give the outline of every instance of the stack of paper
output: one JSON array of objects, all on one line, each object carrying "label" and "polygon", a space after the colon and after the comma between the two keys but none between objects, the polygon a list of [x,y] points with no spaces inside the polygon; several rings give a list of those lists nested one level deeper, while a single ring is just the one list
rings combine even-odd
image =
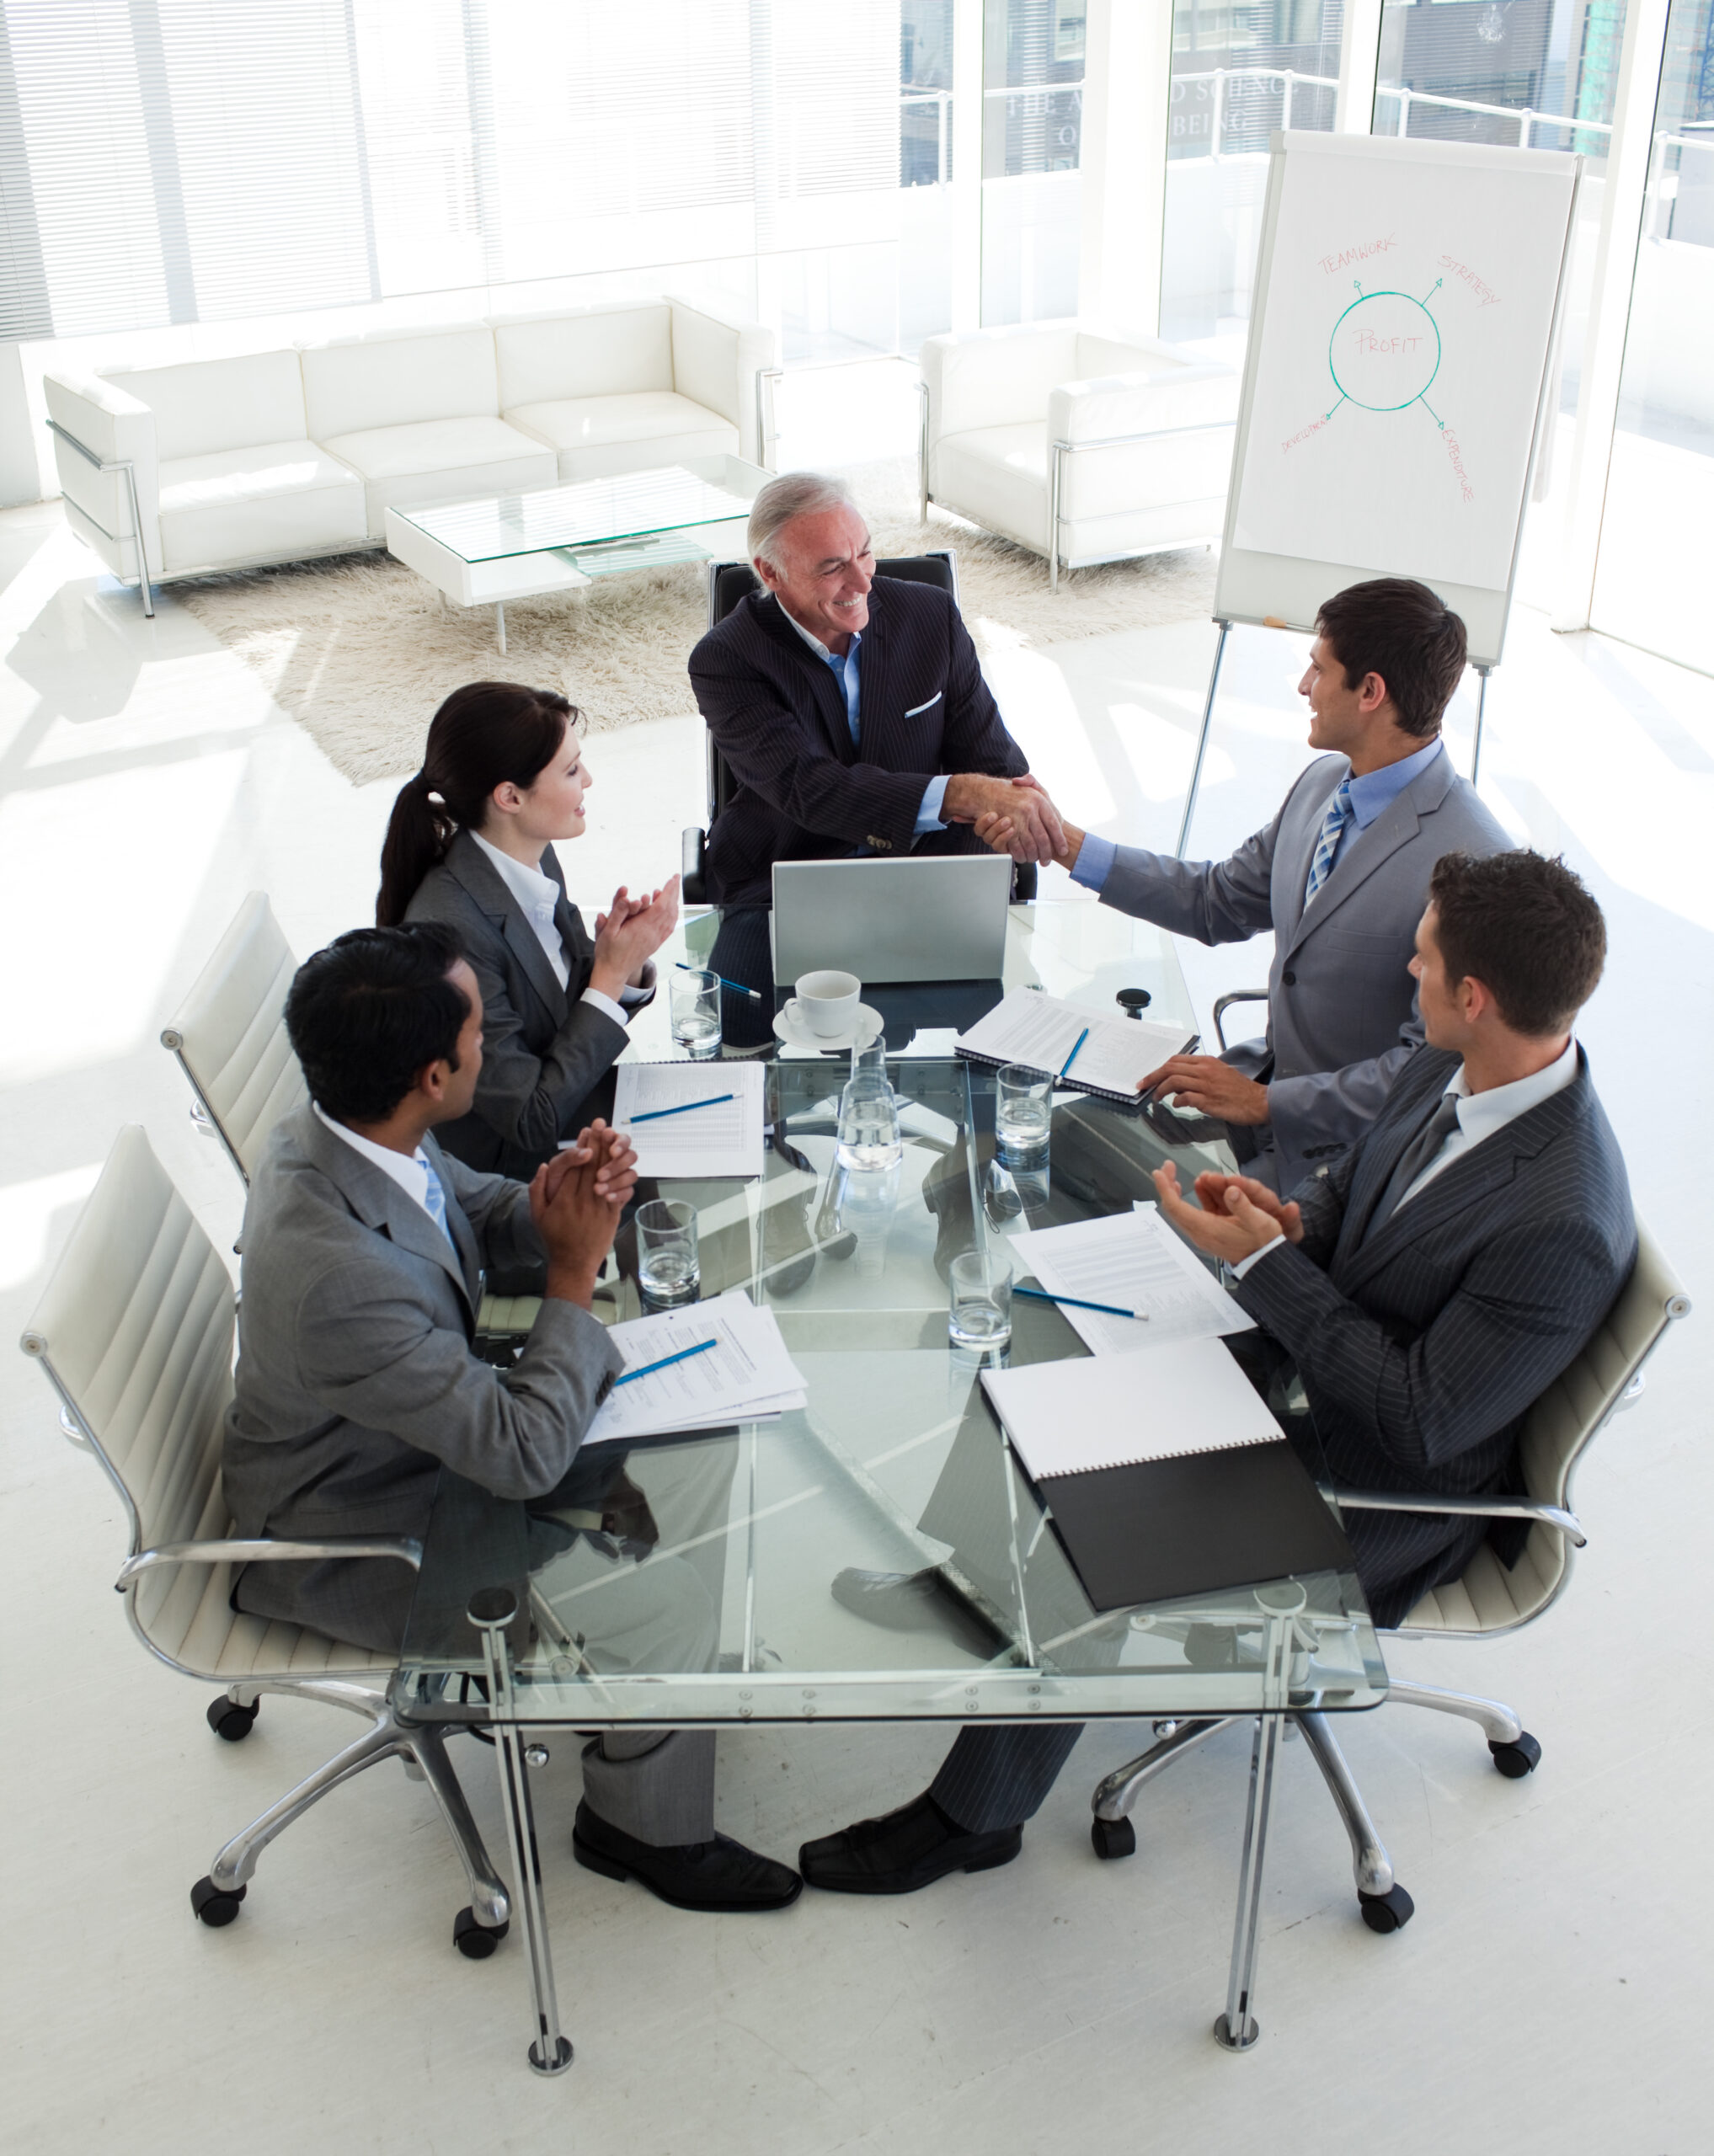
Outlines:
[{"label": "stack of paper", "polygon": [[[665,1366],[615,1386],[585,1437],[587,1444],[698,1429],[772,1416],[806,1405],[806,1380],[790,1358],[772,1311],[758,1310],[741,1288],[705,1303],[648,1315],[611,1326],[609,1337],[622,1349],[628,1372],[664,1363]],[[712,1341],[713,1346],[686,1356],[681,1352]]]},{"label": "stack of paper", "polygon": [[1040,1364],[981,1374],[982,1383],[1009,1437],[1033,1479],[1038,1481],[1121,1465],[1138,1465],[1268,1443],[1283,1438],[1279,1424],[1228,1353],[1212,1340],[1182,1341],[1150,1362],[1145,1385],[1112,1364],[1096,1359]]},{"label": "stack of paper", "polygon": [[1172,1058],[1194,1046],[1196,1037],[1180,1027],[1151,1021],[1113,1019],[1033,990],[1016,988],[955,1043],[957,1052],[972,1060],[997,1066],[1015,1062],[1055,1076],[1067,1086],[1135,1106],[1139,1083]]},{"label": "stack of paper", "polygon": [[638,1173],[658,1178],[707,1178],[761,1176],[763,1168],[764,1067],[759,1061],[624,1062],[617,1065],[613,1127],[624,1131],[638,1153]]},{"label": "stack of paper", "polygon": [[[1054,1295],[1077,1299],[1060,1305],[1063,1313],[1095,1355],[1131,1353],[1145,1348],[1252,1330],[1252,1321],[1177,1236],[1153,1205],[1140,1205],[1133,1212],[1018,1234],[1010,1242],[1019,1265],[1033,1272],[1042,1289]],[[1099,1303],[1135,1315],[1113,1315],[1077,1306],[1081,1303]]]}]

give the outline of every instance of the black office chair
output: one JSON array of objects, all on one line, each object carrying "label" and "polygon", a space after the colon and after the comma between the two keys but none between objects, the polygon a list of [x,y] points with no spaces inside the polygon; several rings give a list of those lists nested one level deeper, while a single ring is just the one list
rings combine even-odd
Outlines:
[{"label": "black office chair", "polygon": [[[681,897],[686,905],[708,904],[705,873],[707,832],[737,789],[733,776],[709,734],[706,738],[707,826],[686,828],[681,839]],[[930,584],[945,591],[958,603],[958,593],[955,554],[946,548],[916,557],[882,558],[874,564],[876,575]],[[761,584],[747,562],[710,563],[707,574],[708,606],[707,627],[712,629]],[[1038,873],[1034,864],[1022,864],[1014,870],[1013,901],[1022,903],[1035,899]]]}]

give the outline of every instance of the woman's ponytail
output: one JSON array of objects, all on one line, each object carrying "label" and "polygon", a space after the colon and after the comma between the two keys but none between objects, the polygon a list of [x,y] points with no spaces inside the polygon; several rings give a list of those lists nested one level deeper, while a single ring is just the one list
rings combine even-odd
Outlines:
[{"label": "woman's ponytail", "polygon": [[526,791],[560,749],[568,725],[579,723],[581,714],[562,695],[512,684],[483,682],[465,686],[447,696],[430,725],[423,769],[401,788],[393,804],[382,848],[376,915],[377,926],[399,926],[424,878],[440,863],[459,829],[480,830],[494,790],[507,781]]}]

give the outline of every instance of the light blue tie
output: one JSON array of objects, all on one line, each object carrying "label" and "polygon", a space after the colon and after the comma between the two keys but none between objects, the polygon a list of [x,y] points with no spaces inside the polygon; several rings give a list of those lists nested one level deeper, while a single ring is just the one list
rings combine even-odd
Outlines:
[{"label": "light blue tie", "polygon": [[446,1196],[443,1187],[433,1166],[424,1155],[421,1161],[426,1173],[424,1203],[427,1211],[456,1251],[457,1247],[447,1223]]},{"label": "light blue tie", "polygon": [[1354,814],[1348,774],[1341,782],[1324,815],[1311,867],[1306,894],[1306,905],[1312,899],[1329,875],[1343,834]]}]

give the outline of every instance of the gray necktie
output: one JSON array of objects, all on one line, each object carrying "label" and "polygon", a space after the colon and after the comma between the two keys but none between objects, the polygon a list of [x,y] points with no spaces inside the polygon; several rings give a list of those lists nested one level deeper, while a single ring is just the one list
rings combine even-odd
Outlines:
[{"label": "gray necktie", "polygon": [[1435,1159],[1445,1140],[1458,1127],[1458,1111],[1461,1096],[1448,1092],[1442,1097],[1433,1114],[1403,1152],[1370,1219],[1366,1235],[1372,1235],[1384,1225],[1396,1210],[1418,1176]]}]

